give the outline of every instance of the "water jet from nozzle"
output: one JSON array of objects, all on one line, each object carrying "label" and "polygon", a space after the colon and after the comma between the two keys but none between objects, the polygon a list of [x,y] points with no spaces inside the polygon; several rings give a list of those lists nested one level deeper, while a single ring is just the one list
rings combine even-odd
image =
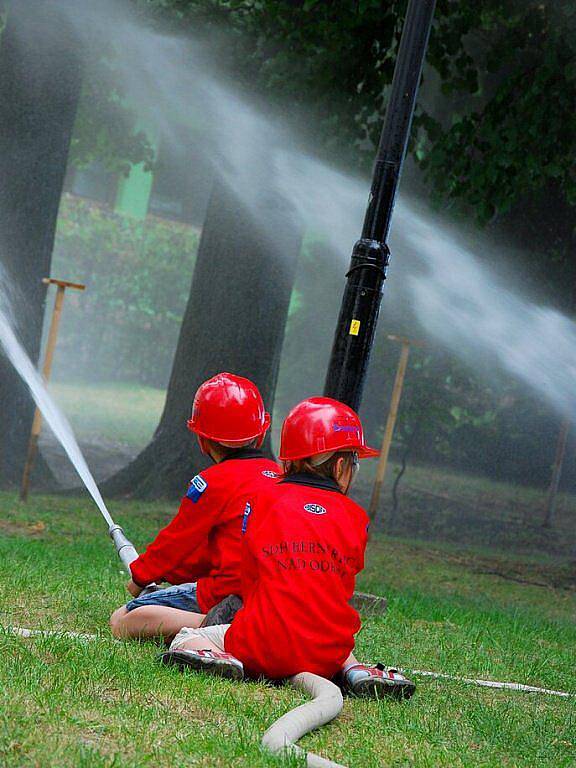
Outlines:
[{"label": "water jet from nozzle", "polygon": [[129,565],[137,556],[136,550],[125,536],[121,528],[114,521],[110,514],[68,422],[49,393],[44,382],[20,343],[13,329],[8,316],[9,304],[2,286],[6,279],[5,273],[0,272],[0,344],[5,354],[28,387],[32,397],[46,422],[62,446],[107,524],[109,533],[116,547],[119,556],[128,573],[130,573]]}]

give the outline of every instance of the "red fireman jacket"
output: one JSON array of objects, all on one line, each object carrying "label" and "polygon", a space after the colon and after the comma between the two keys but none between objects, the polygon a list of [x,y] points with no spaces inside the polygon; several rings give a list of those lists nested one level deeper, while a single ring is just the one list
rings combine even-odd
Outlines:
[{"label": "red fireman jacket", "polygon": [[242,661],[248,674],[276,679],[308,671],[330,678],[337,673],[354,647],[354,636],[360,627],[359,616],[349,603],[354,591],[356,574],[363,568],[369,518],[361,507],[341,493],[335,481],[304,473],[288,477],[259,493],[246,509],[243,526],[246,533],[243,544],[242,583],[244,606],[236,615],[225,637],[225,649]]},{"label": "red fireman jacket", "polygon": [[233,456],[209,467],[193,479],[176,516],[157,536],[142,555],[131,564],[132,579],[138,584],[144,586],[154,581],[167,581],[171,584],[197,581],[197,599],[201,610],[205,612],[230,594],[240,594],[241,529],[244,510],[249,499],[263,487],[273,484],[278,476],[279,468],[274,462],[263,457],[259,450],[245,449]]}]

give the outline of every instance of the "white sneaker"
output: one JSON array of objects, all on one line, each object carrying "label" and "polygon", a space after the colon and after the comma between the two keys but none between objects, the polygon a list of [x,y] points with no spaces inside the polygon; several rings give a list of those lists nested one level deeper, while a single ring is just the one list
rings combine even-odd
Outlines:
[{"label": "white sneaker", "polygon": [[205,672],[234,680],[242,680],[244,676],[243,663],[229,653],[206,650],[175,649],[163,653],[160,658],[161,662],[166,665],[177,666],[181,669],[192,669]]}]

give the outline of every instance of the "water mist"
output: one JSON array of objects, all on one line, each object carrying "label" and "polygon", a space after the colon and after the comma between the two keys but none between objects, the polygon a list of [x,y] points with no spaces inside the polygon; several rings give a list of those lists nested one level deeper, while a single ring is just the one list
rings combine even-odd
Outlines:
[{"label": "water mist", "polygon": [[[70,19],[89,47],[92,33],[103,34],[114,53],[114,67],[129,99],[167,141],[178,143],[182,124],[192,119],[205,125],[205,151],[211,155],[217,172],[226,179],[259,222],[259,191],[263,172],[266,176],[266,185],[285,200],[288,209],[310,230],[321,236],[339,269],[346,267],[353,243],[360,231],[370,183],[339,171],[300,151],[298,138],[290,135],[279,122],[265,117],[218,74],[206,45],[154,32],[132,17],[128,8],[120,2],[102,2],[97,9],[70,7]],[[396,207],[391,236],[392,260],[384,298],[386,311],[404,317],[407,312],[421,325],[420,333],[436,338],[483,375],[494,364],[527,385],[562,413],[573,406],[572,382],[576,363],[576,325],[559,312],[535,304],[502,286],[488,268],[462,242],[462,237],[403,194]],[[319,297],[318,323],[335,314],[337,297]],[[331,343],[333,327],[326,327],[326,346]],[[318,388],[323,378],[323,371],[318,374]],[[330,311],[323,310],[330,301]]]},{"label": "water mist", "polygon": [[18,339],[10,321],[10,305],[5,273],[0,267],[0,343],[5,354],[27,385],[31,395],[49,427],[61,444],[84,484],[110,527],[114,525],[100,492],[83,456],[70,425],[50,395],[42,378],[32,363]]},{"label": "water mist", "polygon": [[[353,242],[360,232],[369,185],[367,181],[344,173],[300,151],[297,139],[241,98],[215,74],[204,46],[152,31],[134,18],[122,3],[105,0],[96,7],[61,1],[88,52],[96,35],[104,35],[114,55],[114,67],[128,98],[169,142],[178,142],[183,124],[192,117],[205,125],[205,151],[210,153],[218,173],[228,180],[258,222],[260,177],[265,172],[267,185],[286,200],[287,207],[306,227],[321,236],[339,269],[345,269]],[[560,313],[534,304],[500,285],[491,273],[450,228],[402,195],[396,207],[391,239],[392,261],[384,298],[386,309],[405,314],[407,306],[421,325],[421,333],[433,336],[483,373],[489,360],[529,386],[562,413],[573,408],[572,380],[576,367],[576,325]],[[0,340],[10,360],[26,380],[33,397],[104,515],[105,505],[70,429],[17,340],[5,312],[0,317]],[[326,302],[336,303],[338,297],[319,297],[318,323],[331,314],[323,310]],[[333,328],[326,328],[326,346],[331,342]],[[324,376],[319,372],[318,385]]]}]

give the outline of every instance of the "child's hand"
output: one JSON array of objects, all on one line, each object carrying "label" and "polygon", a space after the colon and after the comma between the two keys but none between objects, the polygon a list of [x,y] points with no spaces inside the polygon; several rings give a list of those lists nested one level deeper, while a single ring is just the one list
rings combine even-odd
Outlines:
[{"label": "child's hand", "polygon": [[134,597],[138,597],[142,590],[142,588],[131,579],[127,583],[126,587],[130,594]]}]

